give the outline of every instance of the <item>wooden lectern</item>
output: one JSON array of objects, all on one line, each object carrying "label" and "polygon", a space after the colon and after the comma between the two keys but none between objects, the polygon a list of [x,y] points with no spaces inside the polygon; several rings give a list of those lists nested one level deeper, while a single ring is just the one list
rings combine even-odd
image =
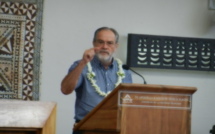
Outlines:
[{"label": "wooden lectern", "polygon": [[150,134],[191,134],[191,119],[192,99],[192,95],[197,89],[194,87],[170,86],[164,85],[153,85],[131,84],[120,84],[116,89],[111,92],[100,104],[96,107],[82,120],[74,127],[74,130],[81,130],[85,134]]},{"label": "wooden lectern", "polygon": [[56,116],[56,103],[52,102],[31,101],[10,100],[0,100],[0,134],[55,134]]}]

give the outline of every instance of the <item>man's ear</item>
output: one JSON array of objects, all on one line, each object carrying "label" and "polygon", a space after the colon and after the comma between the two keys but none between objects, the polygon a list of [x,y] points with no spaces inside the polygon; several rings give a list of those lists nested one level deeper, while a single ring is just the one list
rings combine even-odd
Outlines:
[{"label": "man's ear", "polygon": [[92,43],[95,48],[95,41],[92,42]]},{"label": "man's ear", "polygon": [[116,48],[120,47],[119,46],[118,42],[116,45]]}]

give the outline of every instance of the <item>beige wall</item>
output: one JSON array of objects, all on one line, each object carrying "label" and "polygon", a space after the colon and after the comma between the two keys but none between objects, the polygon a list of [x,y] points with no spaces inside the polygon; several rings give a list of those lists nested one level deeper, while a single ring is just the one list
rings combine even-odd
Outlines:
[{"label": "beige wall", "polygon": [[[42,47],[41,86],[41,100],[46,101],[54,101],[58,103],[57,120],[57,134],[71,134],[72,130],[74,111],[74,101],[75,95],[73,94],[66,96],[60,92],[60,84],[62,79],[67,73],[69,66],[76,60],[81,58],[84,50],[88,48],[92,47],[92,39],[94,30],[102,26],[108,26],[116,28],[119,32],[121,37],[120,42],[120,48],[116,56],[122,59],[124,63],[126,60],[127,33],[133,33],[174,36],[208,38],[215,38],[215,29],[214,14],[215,10],[208,10],[208,0],[121,0],[44,0],[43,35]],[[209,72],[173,70],[144,69],[135,69],[144,76],[149,84],[181,85],[182,86],[194,86],[198,88],[198,90],[194,95],[193,101],[192,122],[192,134],[207,134],[215,122],[215,87],[215,72]],[[133,77],[135,83],[141,83],[142,81],[138,76],[134,74]]]}]

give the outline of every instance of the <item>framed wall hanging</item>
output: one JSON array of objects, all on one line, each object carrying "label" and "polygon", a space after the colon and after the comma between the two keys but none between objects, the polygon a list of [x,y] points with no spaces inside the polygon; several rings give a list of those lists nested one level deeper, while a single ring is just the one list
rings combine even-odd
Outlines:
[{"label": "framed wall hanging", "polygon": [[39,86],[40,64],[40,59],[41,37],[43,5],[43,0],[0,0],[0,99],[11,99],[34,100],[39,100]]},{"label": "framed wall hanging", "polygon": [[172,69],[193,70],[208,71],[215,71],[215,39],[193,38],[180,37],[164,36],[149,35],[139,34],[128,34],[128,49],[127,64],[131,67],[149,68]]}]

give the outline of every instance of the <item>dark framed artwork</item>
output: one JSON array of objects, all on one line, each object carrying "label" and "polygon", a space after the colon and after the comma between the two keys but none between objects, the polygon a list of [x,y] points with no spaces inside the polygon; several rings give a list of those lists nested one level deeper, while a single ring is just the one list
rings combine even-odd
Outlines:
[{"label": "dark framed artwork", "polygon": [[127,62],[128,66],[132,67],[147,68],[170,69],[186,70],[207,71],[215,71],[215,39],[197,38],[180,37],[168,36],[148,35],[142,34],[128,34],[128,51]]},{"label": "dark framed artwork", "polygon": [[42,24],[43,4],[43,0],[0,0],[0,99],[11,99],[34,100],[39,100],[39,87],[40,83],[39,79],[40,75],[40,58],[41,40]]}]

